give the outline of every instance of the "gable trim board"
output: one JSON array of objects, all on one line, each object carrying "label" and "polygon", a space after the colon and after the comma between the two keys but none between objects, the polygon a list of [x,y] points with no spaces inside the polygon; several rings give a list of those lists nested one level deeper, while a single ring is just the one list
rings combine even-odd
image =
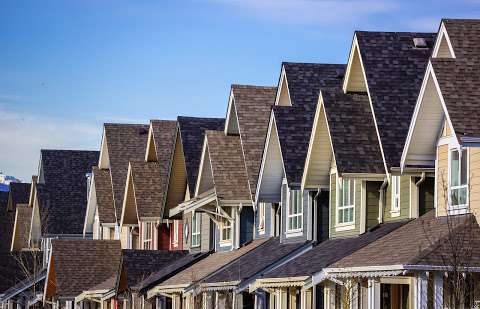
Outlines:
[{"label": "gable trim board", "polygon": [[283,89],[286,89],[286,93],[288,100],[288,104],[285,106],[292,106],[289,88],[284,66],[282,63],[282,65],[281,72],[278,85],[276,98],[275,99],[275,104],[273,105],[282,105],[280,101],[282,95]]},{"label": "gable trim board", "polygon": [[[402,153],[401,160],[401,172],[403,173],[404,169],[406,168],[408,156],[412,142],[413,134],[415,133],[417,121],[420,113],[424,97],[425,97],[425,92],[430,81],[432,81],[435,88],[434,88],[439,99],[443,112],[443,116],[452,130],[452,137],[457,139],[457,136],[449,115],[446,105],[431,62],[429,61],[425,75],[422,84],[420,91],[415,107],[413,116],[410,125],[404,149]],[[434,161],[436,159],[429,156],[419,156],[412,159],[420,160],[418,159],[422,160],[414,163],[422,163],[426,158],[430,161]],[[432,145],[436,145],[436,143],[432,143]],[[441,118],[440,121],[444,121]]]},{"label": "gable trim board", "polygon": [[[228,101],[227,113],[225,118],[225,120],[226,118],[224,131],[225,135],[230,134],[240,134],[240,127],[238,123],[238,116],[235,101],[233,88],[231,88]],[[231,121],[235,121],[234,127],[231,127]]]},{"label": "gable trim board", "polygon": [[442,19],[438,33],[437,40],[436,40],[432,56],[434,58],[440,57],[445,58],[444,55],[440,55],[440,52],[446,52],[444,51],[439,50],[444,47],[444,43],[448,44],[447,45],[450,58],[456,58],[450,39],[443,20]]},{"label": "gable trim board", "polygon": [[[127,179],[125,187],[125,190],[123,202],[121,215],[120,226],[136,225],[139,223],[138,212],[136,205],[135,191],[134,186],[132,172],[131,168],[131,164],[129,164],[127,174]],[[129,204],[128,201],[131,194],[133,196],[132,201],[135,205],[134,213],[135,213],[136,220],[130,221],[134,218],[128,218],[129,223],[126,223],[126,217],[133,215],[132,210],[127,214],[127,211],[129,208],[127,204]]]},{"label": "gable trim board", "polygon": [[272,110],[270,118],[267,136],[263,151],[262,160],[255,197],[254,208],[259,202],[264,200],[261,200],[260,196],[264,179],[265,170],[266,168],[265,164],[268,162],[267,158],[269,154],[270,146],[271,141],[272,143],[272,131],[276,138],[276,144],[280,157],[282,172],[283,176],[280,182],[280,186],[277,186],[280,188],[282,183],[285,176],[285,169],[283,155],[281,149],[276,123],[274,115],[273,110]]}]

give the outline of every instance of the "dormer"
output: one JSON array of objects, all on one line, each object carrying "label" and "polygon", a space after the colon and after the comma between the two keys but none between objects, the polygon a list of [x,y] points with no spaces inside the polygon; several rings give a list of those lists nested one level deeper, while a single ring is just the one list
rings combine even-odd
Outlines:
[{"label": "dormer", "polygon": [[277,90],[277,94],[275,102],[275,105],[282,106],[292,106],[289,89],[288,88],[288,84],[287,77],[286,75],[284,66],[282,65],[281,75],[280,76],[279,85]]},{"label": "dormer", "polygon": [[444,22],[442,21],[440,26],[432,55],[432,58],[455,58],[455,54]]},{"label": "dormer", "polygon": [[234,95],[233,86],[230,92],[230,93],[227,111],[226,121],[225,128],[225,134],[228,135],[239,135],[240,133],[238,121],[237,111],[235,103],[235,99]]},{"label": "dormer", "polygon": [[364,93],[368,91],[365,72],[360,51],[356,34],[355,35],[352,44],[349,56],[346,72],[344,79],[343,86],[343,90],[345,93],[350,92],[357,92]]}]

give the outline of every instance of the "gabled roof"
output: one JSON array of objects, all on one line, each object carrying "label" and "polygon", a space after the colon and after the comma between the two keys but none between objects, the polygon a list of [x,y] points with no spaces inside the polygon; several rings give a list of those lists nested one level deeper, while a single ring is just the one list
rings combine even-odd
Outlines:
[{"label": "gabled roof", "polygon": [[340,88],[341,86],[345,68],[345,65],[341,64],[300,63],[284,62],[282,64],[288,84],[288,89],[292,106],[303,107],[311,112],[315,111],[318,100],[319,92],[321,88]]},{"label": "gabled roof", "polygon": [[36,185],[39,204],[40,216],[42,233],[51,234],[82,234],[87,204],[87,180],[86,175],[92,171],[92,167],[98,163],[99,151],[57,150],[41,150],[41,162],[44,183],[39,183]]},{"label": "gabled roof", "polygon": [[181,286],[185,288],[194,283],[204,278],[208,275],[219,269],[257,247],[262,244],[266,240],[255,240],[250,243],[236,250],[231,251],[217,252],[213,253],[197,262],[168,279],[160,283],[161,288],[167,288],[171,285],[176,287]]},{"label": "gabled roof", "polygon": [[[377,32],[355,31],[355,37],[358,43],[362,63],[365,74],[374,115],[385,160],[388,168],[400,166],[401,155],[407,136],[409,126],[426,67],[432,51],[433,44],[436,34],[432,33],[390,32]],[[428,44],[428,48],[415,48],[413,38],[425,38]]]},{"label": "gabled roof", "polygon": [[381,174],[385,173],[384,166],[379,143],[376,132],[374,121],[369,102],[368,96],[360,94],[345,94],[341,89],[321,90],[321,99],[325,112],[325,116],[328,122],[328,127],[335,157],[336,166],[338,173],[364,173]]},{"label": "gabled roof", "polygon": [[[480,237],[480,228],[473,215],[465,215],[436,217],[434,209],[421,217],[414,220],[372,243],[333,264],[330,268],[347,268],[354,267],[358,269],[374,266],[393,266],[406,267],[414,265],[447,267],[453,253],[459,254],[461,252],[462,259],[470,259],[467,261],[458,260],[457,267],[467,262],[470,267],[480,267]],[[459,249],[448,248],[450,241]],[[470,253],[459,251],[467,249]]]},{"label": "gabled roof", "polygon": [[[373,230],[355,237],[341,238],[332,238],[320,243],[310,250],[292,260],[278,268],[264,274],[262,278],[282,278],[295,277],[310,276],[321,271],[326,267],[348,255],[373,242],[390,233],[407,222],[405,221],[396,221],[398,222],[385,223]],[[390,254],[394,251],[389,251]]]},{"label": "gabled roof", "polygon": [[[208,130],[206,133],[203,160],[209,160],[211,171],[202,168],[202,173],[211,173],[217,198],[221,200],[240,200],[247,201],[251,200],[251,197],[248,185],[248,179],[246,171],[244,158],[242,153],[240,137],[235,135],[225,135],[223,131],[212,131]],[[197,186],[196,195],[203,193],[201,188]],[[199,178],[198,186],[201,184],[202,179]]]},{"label": "gabled roof", "polygon": [[34,209],[27,204],[17,204],[15,219],[14,227],[11,245],[11,250],[15,251],[29,248],[29,235],[31,226],[32,214],[32,210]]},{"label": "gabled roof", "polygon": [[20,203],[24,204],[28,204],[30,195],[31,185],[30,183],[10,183],[10,188],[8,200],[8,211],[13,211],[14,213],[16,205]]},{"label": "gabled roof", "polygon": [[96,166],[95,165],[92,169],[93,176],[95,188],[95,192],[98,209],[97,209],[100,222],[105,223],[116,223],[115,211],[113,197],[113,191],[110,173],[111,170],[101,169]]},{"label": "gabled roof", "polygon": [[78,239],[60,240],[54,239],[52,242],[52,248],[45,291],[45,298],[50,299],[52,296],[73,298],[92,287],[101,283],[115,275],[119,269],[121,257],[121,250],[120,241],[116,240],[88,240]]},{"label": "gabled roof", "polygon": [[156,160],[162,165],[161,168],[168,171],[171,157],[172,157],[174,148],[175,140],[175,135],[177,127],[177,121],[171,120],[151,120],[150,124],[152,132],[153,140],[155,146]]},{"label": "gabled roof", "polygon": [[126,289],[136,289],[138,284],[153,273],[157,272],[175,261],[182,258],[188,254],[188,251],[145,250],[122,250],[122,259],[120,267],[120,276],[118,284],[119,284],[117,292],[121,293]]},{"label": "gabled roof", "polygon": [[223,130],[225,122],[224,118],[203,118],[179,116],[177,119],[179,131],[182,143],[184,155],[186,172],[187,172],[187,182],[190,192],[190,196],[194,196],[195,186],[197,180],[198,170],[200,163],[203,144],[204,134],[205,130]]},{"label": "gabled roof", "polygon": [[280,260],[297,251],[297,249],[304,247],[305,243],[280,243],[280,237],[270,238],[270,239],[227,265],[224,268],[201,281],[201,284],[204,284],[212,286],[216,283],[220,284],[229,282],[230,283],[235,282],[235,285],[241,285],[246,281],[266,270]]},{"label": "gabled roof", "polygon": [[207,252],[197,252],[199,253],[188,254],[173,261],[169,263],[140,282],[136,284],[136,288],[143,293],[154,285],[160,283],[193,264],[194,263],[208,256],[210,254]]},{"label": "gabled roof", "polygon": [[232,85],[232,92],[241,140],[250,190],[253,198],[255,194],[258,178],[262,157],[262,153],[267,132],[271,109],[275,101],[275,97],[277,89],[276,87],[265,87],[245,85]]},{"label": "gabled roof", "polygon": [[108,151],[115,207],[117,220],[120,220],[124,195],[128,166],[129,162],[134,161],[143,161],[145,157],[148,135],[148,125],[138,124],[121,124],[105,123],[104,128],[105,140]]},{"label": "gabled roof", "polygon": [[455,55],[456,59],[474,61],[476,62],[480,60],[480,52],[478,46],[480,46],[480,19],[442,19],[442,23],[444,24]]}]

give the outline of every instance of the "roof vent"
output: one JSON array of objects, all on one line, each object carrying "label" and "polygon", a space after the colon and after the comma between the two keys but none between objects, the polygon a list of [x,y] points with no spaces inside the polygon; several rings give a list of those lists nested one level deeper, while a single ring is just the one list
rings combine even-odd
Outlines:
[{"label": "roof vent", "polygon": [[427,42],[425,38],[413,38],[413,41],[415,48],[427,48],[428,46],[427,47]]}]

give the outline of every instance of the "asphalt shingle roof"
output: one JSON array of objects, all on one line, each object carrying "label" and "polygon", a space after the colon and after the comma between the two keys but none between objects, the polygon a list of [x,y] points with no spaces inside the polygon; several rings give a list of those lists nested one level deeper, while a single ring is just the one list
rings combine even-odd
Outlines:
[{"label": "asphalt shingle roof", "polygon": [[40,216],[42,233],[51,234],[82,234],[87,204],[87,181],[86,174],[92,172],[92,167],[98,163],[99,151],[56,150],[41,150],[41,160],[44,183],[38,183],[36,186],[40,209]]},{"label": "asphalt shingle roof", "polygon": [[115,211],[114,204],[113,195],[113,191],[111,179],[110,170],[106,169],[99,169],[96,165],[92,169],[93,176],[95,184],[95,193],[97,202],[98,210],[98,214],[100,222],[105,223],[116,223]]},{"label": "asphalt shingle roof", "polygon": [[144,161],[145,158],[149,126],[142,124],[119,124],[105,123],[104,130],[108,151],[113,190],[114,202],[117,220],[120,220],[122,210],[125,187],[129,162],[134,161]]},{"label": "asphalt shingle roof", "polygon": [[250,190],[253,198],[255,194],[259,173],[262,158],[262,154],[267,133],[271,109],[274,103],[277,89],[276,87],[265,87],[245,85],[232,85],[232,89],[234,98],[243,152],[246,166]]},{"label": "asphalt shingle roof", "polygon": [[225,119],[221,118],[202,118],[178,116],[177,121],[179,126],[179,130],[183,148],[187,177],[187,181],[190,192],[190,196],[194,196],[196,183],[198,174],[202,151],[205,130],[224,130]]},{"label": "asphalt shingle roof", "polygon": [[478,62],[480,59],[480,51],[478,47],[480,46],[480,19],[442,19],[446,29],[456,57],[456,59],[463,60],[467,60],[470,62]]},{"label": "asphalt shingle roof", "polygon": [[206,131],[206,137],[214,184],[216,194],[218,199],[233,200],[250,200],[251,197],[248,185],[248,180],[244,158],[242,153],[240,137],[235,135],[225,135],[223,131]]},{"label": "asphalt shingle roof", "polygon": [[403,225],[407,221],[396,221],[398,222],[384,223],[377,228],[355,237],[343,238],[332,238],[320,243],[310,250],[276,269],[263,275],[264,278],[298,277],[303,276],[310,276],[344,257],[377,240]]},{"label": "asphalt shingle roof", "polygon": [[15,210],[16,205],[20,203],[23,204],[28,204],[30,195],[31,184],[29,183],[10,183],[9,200],[8,210],[14,212]]},{"label": "asphalt shingle roof", "polygon": [[101,283],[117,274],[120,265],[121,255],[121,248],[120,241],[116,240],[88,240],[78,239],[60,240],[54,239],[52,242],[52,258],[55,275],[55,282],[48,282],[47,291],[50,291],[50,287],[54,287],[56,297],[75,297],[85,291]]},{"label": "asphalt shingle roof", "polygon": [[[408,132],[410,123],[425,72],[433,47],[436,34],[432,33],[386,32],[377,32],[355,31],[368,86],[369,92],[385,158],[388,168],[400,166],[400,159]],[[426,38],[429,48],[415,48],[413,38]]]},{"label": "asphalt shingle roof", "polygon": [[322,90],[323,106],[324,106],[336,161],[337,170],[341,173],[370,173],[381,174],[385,173],[383,161],[368,97],[367,95],[355,94],[345,94],[341,89],[335,90]]}]

